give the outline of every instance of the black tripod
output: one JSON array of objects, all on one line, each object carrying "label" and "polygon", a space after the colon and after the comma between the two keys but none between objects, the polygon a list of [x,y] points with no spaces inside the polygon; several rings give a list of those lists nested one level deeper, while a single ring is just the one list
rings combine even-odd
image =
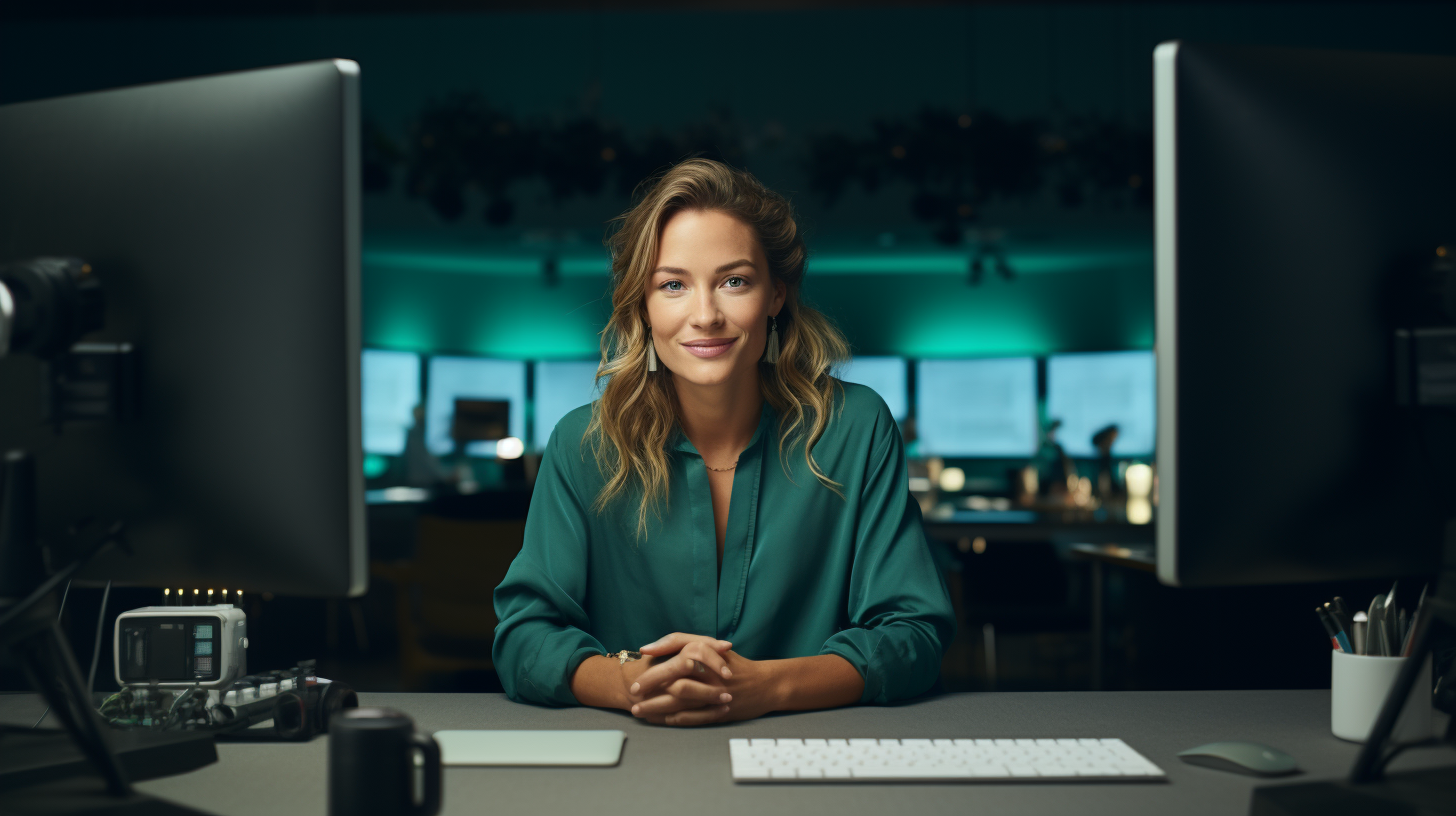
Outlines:
[{"label": "black tripod", "polygon": [[23,452],[13,451],[5,456],[0,486],[0,649],[8,649],[18,657],[33,687],[38,689],[80,750],[104,779],[109,793],[118,797],[131,792],[129,784],[107,740],[105,728],[93,706],[67,640],[59,626],[55,588],[94,552],[115,541],[120,527],[110,530],[72,565],[47,580],[36,532],[35,462]]},{"label": "black tripod", "polygon": [[[130,785],[107,739],[106,728],[93,707],[70,647],[59,625],[55,590],[102,548],[114,543],[123,544],[119,523],[79,547],[73,562],[47,577],[39,536],[36,469],[34,459],[23,451],[11,451],[0,464],[0,647],[17,655],[33,687],[38,689],[85,758],[100,772],[109,793],[118,798],[130,793]],[[0,265],[0,357],[24,352],[46,363],[64,359],[79,338],[103,325],[104,303],[99,283],[89,265],[77,258],[38,258]],[[48,418],[58,424],[69,416],[67,411],[52,404]]]}]

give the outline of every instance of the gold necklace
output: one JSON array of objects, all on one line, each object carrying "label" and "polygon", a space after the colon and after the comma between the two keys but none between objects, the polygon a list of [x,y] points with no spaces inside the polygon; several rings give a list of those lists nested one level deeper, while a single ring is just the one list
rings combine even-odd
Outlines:
[{"label": "gold necklace", "polygon": [[736,467],[738,460],[735,460],[734,464],[728,467],[720,468],[715,468],[706,465],[706,461],[704,464],[707,469],[711,471],[718,472],[722,472],[734,470]]}]

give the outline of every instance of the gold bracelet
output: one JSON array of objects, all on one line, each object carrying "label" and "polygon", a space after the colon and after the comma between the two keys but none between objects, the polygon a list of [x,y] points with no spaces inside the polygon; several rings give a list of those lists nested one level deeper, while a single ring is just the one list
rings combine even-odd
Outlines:
[{"label": "gold bracelet", "polygon": [[607,656],[617,658],[620,665],[643,658],[641,652],[623,650],[623,651],[608,654]]}]

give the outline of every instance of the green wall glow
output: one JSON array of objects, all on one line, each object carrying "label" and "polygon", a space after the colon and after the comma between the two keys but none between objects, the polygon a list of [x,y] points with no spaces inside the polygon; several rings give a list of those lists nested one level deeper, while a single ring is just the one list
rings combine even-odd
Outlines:
[{"label": "green wall glow", "polygon": [[598,352],[598,333],[609,315],[609,296],[606,276],[564,278],[551,287],[540,276],[459,274],[366,265],[363,277],[363,339],[365,346],[430,353],[450,353],[511,358],[555,358],[594,357]]},{"label": "green wall glow", "polygon": [[1151,271],[1145,268],[1122,268],[1077,273],[1024,275],[1009,282],[989,274],[979,286],[971,286],[961,277],[921,274],[806,277],[805,298],[836,321],[858,354],[889,354],[913,357],[989,356],[1152,348],[1153,327]]},{"label": "green wall glow", "polygon": [[[989,273],[979,286],[970,286],[962,276],[942,274],[808,274],[804,292],[806,300],[834,320],[850,340],[855,353],[927,357],[986,356],[1151,348],[1153,332],[1151,269],[1142,265],[1077,272],[1026,274],[1008,282]],[[564,275],[552,286],[538,274],[473,274],[366,264],[364,276],[364,342],[366,346],[423,352],[537,359],[596,357],[600,332],[611,310],[606,276]]]}]

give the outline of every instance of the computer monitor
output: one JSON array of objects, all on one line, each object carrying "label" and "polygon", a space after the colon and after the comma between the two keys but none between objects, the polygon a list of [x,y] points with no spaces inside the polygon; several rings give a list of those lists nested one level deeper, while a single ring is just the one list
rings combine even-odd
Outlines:
[{"label": "computer monitor", "polygon": [[865,385],[873,389],[886,403],[892,415],[897,422],[905,420],[909,414],[908,379],[908,364],[904,358],[888,356],[855,356],[841,367],[838,376],[841,380]]},{"label": "computer monitor", "polygon": [[1165,43],[1155,51],[1157,470],[1159,485],[1156,568],[1162,582],[1181,586],[1242,585],[1429,574],[1436,570],[1442,524],[1453,512],[1451,408],[1399,406],[1396,345],[1415,269],[1426,268],[1456,232],[1456,58]]},{"label": "computer monitor", "polygon": [[596,381],[599,360],[571,360],[539,361],[535,363],[533,387],[534,420],[533,425],[533,445],[538,449],[544,449],[557,423],[572,410],[593,401],[601,396]]},{"label": "computer monitor", "polygon": [[[430,357],[427,370],[426,431],[427,448],[440,457],[456,452],[456,443],[452,433],[456,400],[506,401],[510,403],[509,436],[525,440],[526,365],[524,361],[450,356]],[[463,450],[468,456],[495,457],[496,441],[468,441]]]},{"label": "computer monitor", "polygon": [[457,444],[467,445],[480,441],[496,442],[509,436],[511,402],[502,400],[458,399],[454,401],[451,428],[451,439]]},{"label": "computer monitor", "polygon": [[1123,352],[1061,354],[1049,356],[1046,362],[1046,414],[1049,419],[1062,421],[1056,439],[1069,456],[1093,458],[1101,455],[1091,441],[1094,435],[1110,425],[1117,425],[1118,433],[1111,452],[1115,457],[1147,457],[1154,453],[1156,400],[1155,395],[1155,361],[1151,351],[1121,351]]},{"label": "computer monitor", "polygon": [[0,106],[0,261],[61,254],[87,260],[105,292],[104,328],[86,339],[134,344],[137,361],[137,414],[130,420],[67,423],[61,430],[39,424],[40,365],[31,357],[0,358],[0,449],[25,448],[36,456],[40,534],[64,554],[68,527],[85,518],[126,522],[131,555],[112,548],[91,561],[80,577],[134,586],[218,587],[296,595],[338,597],[363,594],[367,581],[360,405],[358,66],[343,60],[315,62]]},{"label": "computer monitor", "polygon": [[361,372],[363,447],[365,454],[396,456],[403,454],[408,433],[414,422],[413,409],[421,403],[421,361],[418,353],[367,349],[362,353]]},{"label": "computer monitor", "polygon": [[924,359],[916,362],[916,427],[921,455],[947,457],[1028,457],[1035,454],[1039,446],[1036,360],[1030,357],[991,359]]}]

